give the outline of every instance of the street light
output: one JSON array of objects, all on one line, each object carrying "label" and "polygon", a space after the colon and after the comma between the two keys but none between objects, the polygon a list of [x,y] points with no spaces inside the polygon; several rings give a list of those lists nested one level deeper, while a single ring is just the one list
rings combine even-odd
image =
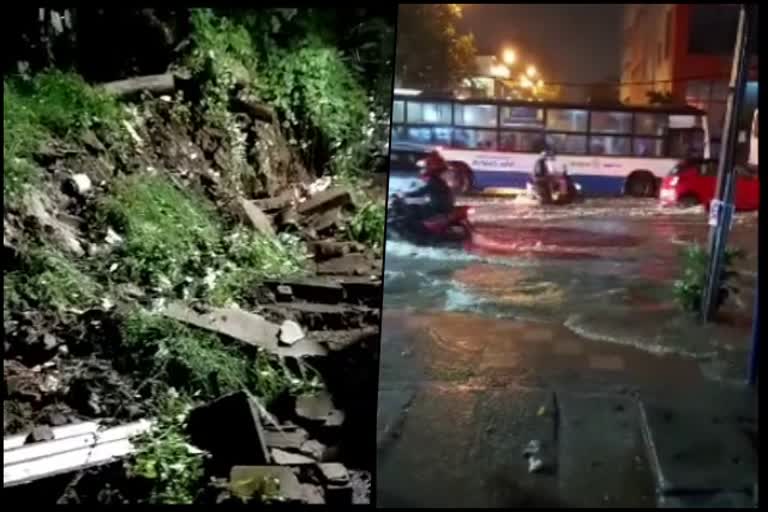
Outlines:
[{"label": "street light", "polygon": [[532,65],[529,65],[526,70],[526,74],[531,78],[535,77],[537,73],[536,67]]},{"label": "street light", "polygon": [[509,65],[513,65],[517,60],[517,55],[514,49],[508,48],[503,51],[502,58],[505,64]]}]

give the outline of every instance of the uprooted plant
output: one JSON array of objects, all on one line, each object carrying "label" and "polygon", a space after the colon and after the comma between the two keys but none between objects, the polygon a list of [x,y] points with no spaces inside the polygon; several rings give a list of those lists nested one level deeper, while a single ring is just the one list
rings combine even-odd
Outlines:
[{"label": "uprooted plant", "polygon": [[[698,244],[691,244],[684,248],[682,254],[682,277],[674,282],[674,295],[679,305],[686,311],[698,311],[701,307],[706,287],[709,264],[709,256],[706,250]],[[726,249],[723,258],[722,270],[719,279],[717,301],[718,306],[722,305],[731,294],[739,292],[737,288],[731,284],[733,277],[737,274],[733,270],[733,265],[739,260],[744,258],[745,252],[740,249]]]}]

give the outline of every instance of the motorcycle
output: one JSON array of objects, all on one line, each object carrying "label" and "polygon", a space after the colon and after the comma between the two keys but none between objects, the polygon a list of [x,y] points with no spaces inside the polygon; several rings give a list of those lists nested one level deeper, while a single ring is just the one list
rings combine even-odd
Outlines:
[{"label": "motorcycle", "polygon": [[418,244],[435,245],[449,243],[463,242],[468,238],[471,232],[471,227],[469,223],[469,216],[472,212],[472,208],[467,206],[457,206],[450,213],[424,218],[421,212],[422,205],[409,203],[399,196],[393,196],[388,211],[387,232]]},{"label": "motorcycle", "polygon": [[526,186],[527,192],[540,202],[538,204],[545,205],[553,204],[560,205],[568,204],[582,199],[580,185],[572,180],[566,169],[559,175],[548,174],[544,176],[536,176],[528,179]]}]

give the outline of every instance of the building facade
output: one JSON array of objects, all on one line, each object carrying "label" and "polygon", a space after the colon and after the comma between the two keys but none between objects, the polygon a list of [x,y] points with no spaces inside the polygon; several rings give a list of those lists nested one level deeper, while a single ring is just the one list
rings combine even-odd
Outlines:
[{"label": "building facade", "polygon": [[[625,8],[621,98],[627,104],[648,104],[654,99],[686,103],[708,112],[708,122],[713,142],[718,143],[722,132],[739,15],[739,4],[627,4]],[[757,33],[755,35],[744,107],[740,113],[740,126],[748,129],[752,113],[757,106]]]}]

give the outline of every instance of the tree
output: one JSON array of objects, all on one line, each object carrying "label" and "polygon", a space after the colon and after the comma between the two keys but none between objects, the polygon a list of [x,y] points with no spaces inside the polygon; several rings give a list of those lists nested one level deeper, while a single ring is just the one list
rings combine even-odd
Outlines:
[{"label": "tree", "polygon": [[476,52],[473,34],[460,34],[456,26],[462,16],[461,7],[457,4],[401,4],[398,22],[396,68],[396,78],[400,85],[433,90],[441,90],[452,89],[459,85],[464,78],[471,76],[474,70],[474,59]]}]

